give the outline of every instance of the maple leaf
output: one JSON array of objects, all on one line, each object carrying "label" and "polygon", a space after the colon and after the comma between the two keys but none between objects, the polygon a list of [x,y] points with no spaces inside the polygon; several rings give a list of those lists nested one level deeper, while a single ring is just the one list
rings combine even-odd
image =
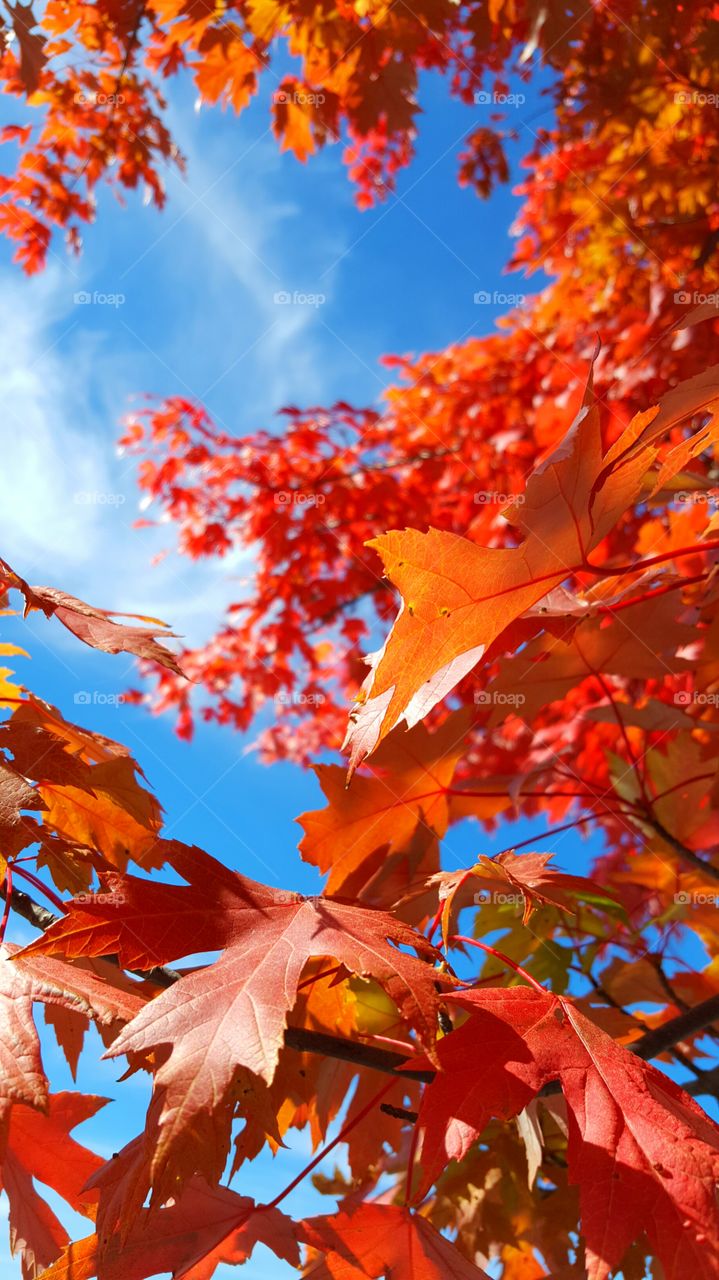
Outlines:
[{"label": "maple leaf", "polygon": [[402,717],[410,728],[421,719],[475,666],[504,630],[585,562],[590,551],[602,539],[618,514],[610,502],[596,523],[593,512],[602,465],[601,429],[597,406],[586,402],[560,448],[530,476],[521,506],[514,509],[511,519],[523,529],[524,541],[517,549],[483,548],[455,535],[431,529],[426,535],[410,530],[389,533],[370,544],[381,554],[386,573],[401,592],[404,604],[383,650],[370,659],[371,671],[363,689],[361,706],[352,713],[346,744],[352,746],[351,768],[355,767]]},{"label": "maple leaf", "polygon": [[125,1238],[114,1237],[101,1243],[95,1235],[71,1244],[57,1262],[44,1273],[46,1280],[90,1280],[97,1275],[106,1280],[144,1280],[159,1273],[171,1272],[175,1280],[210,1280],[221,1263],[240,1264],[248,1259],[259,1241],[292,1265],[299,1266],[299,1254],[291,1224],[278,1209],[255,1206],[254,1201],[222,1187],[211,1188],[197,1179],[189,1184],[173,1204],[152,1212],[142,1209],[137,1213]]},{"label": "maple leaf", "polygon": [[42,956],[29,958],[20,955],[18,946],[6,944],[0,950],[0,1061],[2,1065],[0,1084],[0,1101],[19,1102],[42,1108],[47,1103],[47,1082],[42,1066],[38,1036],[32,1014],[33,1001],[93,1020],[111,1035],[140,1011],[144,1003],[143,996],[135,993],[121,974],[113,983],[111,971],[107,974]]},{"label": "maple leaf", "polygon": [[[163,810],[153,795],[140,784],[144,774],[125,748],[109,739],[89,732],[67,722],[57,710],[30,695],[0,728],[0,747],[13,753],[13,765],[0,766],[0,795],[10,796],[11,767],[22,772],[25,806],[42,810],[43,828],[27,818],[15,831],[25,844],[41,841],[40,861],[48,865],[59,889],[88,887],[93,867],[113,866],[124,870],[129,857],[147,868],[163,865],[163,843],[158,840]],[[38,785],[33,792],[25,779],[33,778]],[[10,852],[16,851],[8,836],[6,843]]]},{"label": "maple leaf", "polygon": [[0,588],[5,591],[11,588],[17,589],[24,596],[26,613],[33,609],[41,610],[47,617],[55,616],[72,633],[90,647],[110,653],[129,652],[140,658],[155,662],[181,676],[182,672],[173,653],[157,641],[158,636],[173,638],[173,633],[167,631],[164,622],[138,615],[125,615],[152,624],[148,627],[135,627],[114,622],[110,612],[98,609],[73,596],[51,587],[32,587],[9,566],[6,561],[0,559]]},{"label": "maple leaf", "polygon": [[[94,1023],[105,1045],[110,1045],[121,1027],[139,1012],[152,990],[147,992],[144,984],[129,980],[118,967],[101,959],[67,962],[40,956],[19,961],[25,972],[41,981],[54,982],[69,994],[73,994],[86,1004],[44,1003],[44,1020],[53,1030],[59,1047],[67,1060],[72,1076],[76,1079],[78,1063],[90,1021]],[[9,954],[17,957],[17,949],[8,945]]]},{"label": "maple leaf", "polygon": [[27,94],[32,95],[38,87],[42,70],[47,61],[45,50],[46,41],[44,34],[31,30],[37,23],[31,5],[17,3],[8,7],[12,20],[14,32],[20,47],[20,75]]},{"label": "maple leaf", "polygon": [[213,29],[200,46],[203,56],[195,71],[195,82],[203,98],[210,103],[221,101],[230,104],[238,113],[245,107],[257,89],[258,60],[256,54],[242,42],[240,29],[226,21],[219,30]]},{"label": "maple leaf", "polygon": [[297,83],[292,80],[284,80],[280,90],[275,93],[273,101],[273,132],[280,142],[282,150],[290,150],[303,163],[314,151],[317,145],[313,128],[317,115],[313,108],[314,98],[310,90],[298,91]]},{"label": "maple leaf", "polygon": [[[657,455],[659,437],[680,421],[716,407],[719,395],[715,368],[704,377],[674,389],[658,406],[637,415],[606,453],[590,374],[583,406],[561,444],[530,475],[524,495],[503,513],[522,535],[522,544],[513,548],[481,547],[458,535],[431,528],[426,534],[411,529],[389,532],[370,543],[381,555],[386,574],[402,593],[402,607],[382,650],[368,658],[370,670],[351,718],[344,746],[350,747],[350,774],[400,720],[410,728],[426,716],[502,639],[517,620],[570,577],[591,569],[588,557],[641,494]],[[666,458],[660,479],[664,484],[674,470]]]},{"label": "maple leaf", "polygon": [[[276,1152],[291,1128],[309,1128],[314,1146],[325,1140],[332,1120],[338,1115],[356,1083],[346,1118],[348,1123],[356,1109],[360,1111],[376,1086],[370,1075],[357,1077],[357,1068],[351,1063],[331,1060],[285,1045],[271,1085],[267,1086],[257,1077],[245,1072],[239,1088],[239,1103],[246,1125],[236,1140],[233,1172],[260,1152],[267,1140]],[[354,1039],[366,1032],[396,1034],[396,1008],[379,986],[360,979],[338,980],[334,972],[331,981],[321,981],[327,962],[310,962],[292,1018],[293,1025],[343,1039]],[[364,1169],[379,1156],[384,1143],[402,1141],[385,1122],[384,1126],[360,1125],[347,1135],[347,1158],[351,1169]]]},{"label": "maple leaf", "polygon": [[[12,669],[5,667],[0,667],[0,705],[3,709],[16,706],[22,700],[24,691],[22,686],[9,679],[15,673]],[[0,643],[0,656],[20,655],[25,657],[29,656],[25,650],[16,645],[5,643]]]},{"label": "maple leaf", "polygon": [[21,829],[25,845],[40,842],[39,862],[47,865],[58,887],[73,890],[90,887],[92,868],[113,867],[124,869],[129,857],[146,868],[161,867],[165,846],[159,839],[162,810],[154,795],[142,785],[143,772],[123,745],[64,720],[58,709],[30,695],[0,729],[0,747],[13,752],[13,766],[37,783],[32,806],[42,810],[43,827],[25,818]]},{"label": "maple leaf", "polygon": [[719,1130],[690,1097],[664,1075],[614,1042],[568,1001],[529,989],[478,990],[449,998],[470,1012],[469,1021],[438,1044],[441,1069],[424,1094],[418,1123],[422,1133],[420,1184],[414,1195],[421,1197],[448,1159],[461,1159],[492,1116],[507,1118],[518,1115],[547,1082],[560,1080],[569,1115],[569,1179],[579,1186],[582,1235],[586,1242],[587,1280],[605,1280],[620,1264],[627,1249],[645,1231],[670,1280],[693,1274],[709,1280],[719,1266],[719,1218],[715,1189],[719,1173]]},{"label": "maple leaf", "polygon": [[15,856],[35,839],[31,825],[23,817],[22,810],[38,810],[41,806],[41,801],[37,793],[22,775],[9,764],[0,758],[0,839],[4,858]]},{"label": "maple leaf", "polygon": [[58,1257],[69,1240],[66,1230],[34,1187],[33,1179],[51,1188],[75,1211],[93,1218],[95,1195],[84,1190],[86,1182],[103,1166],[103,1159],[68,1136],[76,1126],[93,1116],[106,1103],[107,1099],[72,1093],[60,1093],[49,1097],[46,1115],[24,1105],[4,1106],[0,1183],[8,1196],[10,1209],[10,1235],[12,1252],[21,1252],[23,1280],[32,1280]]},{"label": "maple leaf", "polygon": [[598,904],[611,910],[618,906],[602,887],[587,878],[568,874],[547,866],[555,854],[528,851],[518,855],[511,849],[492,858],[482,854],[476,864],[465,871],[437,874],[429,883],[438,886],[440,899],[443,904],[443,931],[447,939],[454,916],[462,907],[488,900],[495,889],[506,898],[511,896],[511,891],[523,900],[524,910],[522,923],[526,925],[538,903],[547,904],[574,914],[580,901]]},{"label": "maple leaf", "polygon": [[121,993],[117,997],[97,979],[64,963],[51,962],[49,969],[44,960],[29,962],[18,956],[18,949],[6,944],[0,951],[0,1059],[3,1065],[0,1080],[0,1100],[24,1102],[29,1105],[43,1107],[47,1098],[47,1083],[42,1067],[38,1037],[32,1015],[32,1001],[72,1008],[86,1015],[95,1014],[109,1021],[116,1017],[118,1004],[123,1005],[127,1014],[138,1011],[139,1001],[134,1004]]},{"label": "maple leaf", "polygon": [[[646,766],[650,787],[656,795],[652,802],[652,814],[664,832],[669,832],[691,848],[713,847],[719,835],[711,792],[707,786],[707,772],[716,770],[716,761],[712,761],[705,748],[691,732],[680,731],[670,740],[650,749],[646,756]],[[633,774],[624,778],[625,768],[619,769],[618,760],[611,760],[611,770],[618,793],[635,798],[638,792],[638,784]]]},{"label": "maple leaf", "polygon": [[67,739],[31,719],[36,705],[23,703],[8,721],[0,726],[0,747],[12,753],[14,766],[27,778],[33,778],[36,782],[47,781],[62,785],[86,786],[90,781],[89,765],[77,754],[71,750]]},{"label": "maple leaf", "polygon": [[298,1238],[325,1254],[325,1267],[311,1270],[309,1274],[320,1280],[321,1275],[336,1280],[352,1280],[364,1276],[378,1280],[386,1275],[398,1280],[488,1280],[486,1273],[464,1258],[451,1243],[442,1237],[426,1219],[406,1209],[382,1204],[361,1204],[331,1216],[306,1219],[298,1229]]},{"label": "maple leaf", "polygon": [[[675,655],[694,638],[693,628],[676,618],[675,606],[670,596],[631,604],[614,618],[590,617],[567,629],[566,637],[546,634],[535,638],[520,651],[500,660],[497,675],[488,686],[488,697],[491,701],[490,726],[501,722],[514,707],[524,720],[529,722],[551,702],[565,699],[569,691],[585,680],[591,680],[595,672],[645,680],[662,679],[666,674],[688,668],[691,664]],[[656,631],[656,646],[650,649],[644,637],[651,629]]]},{"label": "maple leaf", "polygon": [[128,748],[104,735],[84,728],[65,719],[58,708],[28,692],[9,720],[0,727],[0,740],[3,748],[12,752],[18,768],[29,777],[64,784],[81,785],[89,776],[83,765],[105,762],[118,758],[133,758]]},{"label": "maple leaf", "polygon": [[445,834],[449,820],[449,800],[447,792],[462,752],[470,718],[466,712],[458,712],[432,735],[421,724],[409,733],[394,735],[374,758],[371,776],[356,775],[349,790],[342,766],[317,765],[315,771],[329,803],[325,809],[308,812],[297,819],[306,832],[299,846],[302,857],[330,874],[324,891],[330,895],[358,896],[366,881],[396,853],[409,853],[409,844],[419,824],[439,838]]},{"label": "maple leaf", "polygon": [[141,983],[129,980],[116,966],[101,960],[74,960],[70,962],[43,955],[28,956],[15,944],[5,943],[4,948],[5,957],[12,961],[11,968],[32,983],[37,983],[38,996],[34,996],[48,1006],[80,1012],[90,1017],[101,1028],[111,1030],[131,1020],[147,1002]]},{"label": "maple leaf", "polygon": [[87,1031],[89,1027],[89,1018],[79,1011],[58,1006],[46,1005],[44,1009],[44,1020],[47,1026],[52,1027],[58,1046],[62,1052],[70,1070],[74,1082],[77,1080],[77,1070]]},{"label": "maple leaf", "polygon": [[[231,872],[199,849],[176,846],[171,863],[189,881],[187,886],[164,885],[110,874],[102,879],[108,893],[89,903],[69,904],[68,912],[22,953],[26,956],[55,953],[71,956],[117,954],[123,966],[146,969],[184,956],[191,941],[194,952],[222,950],[222,956],[210,966],[185,976],[157,998],[131,1022],[109,1051],[110,1056],[166,1050],[154,1078],[164,1100],[153,1169],[166,1162],[170,1151],[178,1153],[194,1121],[224,1109],[237,1067],[244,1067],[270,1082],[277,1065],[287,1015],[293,1006],[305,964],[312,957],[331,956],[356,974],[377,978],[432,1053],[438,998],[433,964],[439,955],[423,936],[386,913],[333,899],[307,899],[263,886]],[[416,957],[399,948],[413,948]]]},{"label": "maple leaf", "polygon": [[86,846],[101,853],[107,864],[124,870],[129,857],[146,868],[161,866],[163,860],[162,843],[157,839],[162,824],[161,809],[155,797],[138,783],[135,763],[126,756],[90,766],[84,787],[45,782],[40,785],[44,821],[70,844]]}]

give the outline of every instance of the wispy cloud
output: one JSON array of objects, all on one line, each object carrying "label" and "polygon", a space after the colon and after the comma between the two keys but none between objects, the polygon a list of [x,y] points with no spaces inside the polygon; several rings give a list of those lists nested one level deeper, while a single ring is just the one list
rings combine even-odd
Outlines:
[{"label": "wispy cloud", "polygon": [[[182,138],[188,166],[184,174],[168,170],[168,211],[118,274],[119,287],[135,290],[148,268],[159,267],[174,298],[181,301],[183,323],[168,336],[162,358],[185,377],[190,349],[201,358],[201,372],[194,357],[191,390],[219,416],[227,409],[230,427],[254,414],[265,419],[286,403],[315,403],[328,395],[328,370],[344,360],[321,321],[332,308],[336,272],[332,265],[342,258],[349,234],[337,221],[330,230],[315,206],[306,207],[287,195],[287,164],[298,168],[296,160],[281,156],[268,128],[266,111],[237,118],[194,112],[173,103],[169,119],[174,135]],[[337,172],[324,189],[325,202],[335,184],[344,192],[344,176]],[[328,343],[332,348],[332,365],[327,361]]]},{"label": "wispy cloud", "polygon": [[[0,276],[0,384],[3,390],[3,466],[0,470],[0,551],[19,572],[35,581],[57,585],[99,606],[164,615],[192,639],[206,633],[208,616],[219,615],[224,597],[227,566],[194,566],[172,555],[151,571],[148,567],[152,555],[171,541],[168,529],[141,534],[131,529],[140,507],[132,469],[114,448],[115,425],[98,406],[114,382],[118,384],[117,410],[122,408],[125,393],[113,375],[113,358],[99,353],[94,335],[83,332],[63,274],[52,271],[33,284],[8,274]],[[72,337],[72,355],[68,358],[68,337]]]},{"label": "wispy cloud", "polygon": [[[186,179],[169,176],[170,196],[165,214],[129,217],[106,205],[97,228],[89,230],[84,257],[65,263],[59,250],[46,273],[29,281],[12,268],[0,273],[0,382],[3,392],[4,463],[0,476],[0,553],[31,580],[55,584],[100,606],[161,615],[192,642],[206,638],[222,614],[231,573],[234,599],[252,565],[245,559],[192,563],[172,553],[150,568],[155,555],[173,546],[173,530],[166,526],[138,532],[131,527],[140,513],[133,461],[117,455],[118,422],[134,393],[183,394],[202,399],[221,424],[236,432],[268,425],[284,403],[318,403],[332,398],[331,380],[343,358],[320,319],[332,303],[332,273],[321,279],[324,268],[342,255],[339,223],[331,234],[288,197],[283,161],[265,127],[224,121],[187,111],[174,122],[189,158]],[[123,305],[77,305],[79,291],[124,294]]]}]

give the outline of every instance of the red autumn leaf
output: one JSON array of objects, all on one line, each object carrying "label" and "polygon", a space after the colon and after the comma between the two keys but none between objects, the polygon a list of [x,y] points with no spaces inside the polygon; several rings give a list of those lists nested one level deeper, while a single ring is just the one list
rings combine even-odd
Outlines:
[{"label": "red autumn leaf", "polygon": [[256,1243],[261,1242],[290,1264],[299,1265],[299,1255],[291,1224],[279,1210],[255,1206],[254,1202],[223,1187],[210,1188],[198,1180],[189,1185],[175,1203],[155,1211],[140,1210],[125,1235],[101,1242],[93,1235],[71,1244],[63,1255],[45,1274],[47,1280],[90,1280],[97,1275],[106,1280],[142,1280],[160,1273],[171,1272],[175,1280],[210,1280],[220,1263],[241,1264],[249,1258]]},{"label": "red autumn leaf", "polygon": [[46,39],[42,32],[32,30],[37,24],[31,5],[19,3],[7,5],[12,19],[14,32],[20,47],[20,73],[23,84],[28,95],[33,94],[38,87],[42,70],[47,61],[45,50]]},{"label": "red autumn leaf", "polygon": [[363,1275],[376,1280],[389,1275],[394,1280],[473,1280],[488,1279],[486,1273],[464,1258],[451,1243],[442,1237],[426,1219],[408,1210],[389,1205],[361,1204],[348,1210],[340,1210],[336,1215],[305,1220],[298,1229],[298,1238],[325,1254],[325,1269],[310,1270],[309,1275],[330,1277],[334,1280],[353,1280]]},{"label": "red autumn leaf", "polygon": [[[68,1004],[44,1003],[44,1018],[47,1025],[52,1027],[59,1046],[68,1062],[72,1076],[76,1078],[78,1062],[90,1021],[94,1022],[104,1043],[109,1045],[121,1027],[136,1014],[155,991],[150,983],[144,984],[127,978],[117,966],[104,959],[64,961],[38,956],[20,962],[27,973],[37,976],[39,980],[53,980],[69,992],[74,992],[88,1003],[86,1009]],[[8,945],[8,952],[17,954],[16,950]]]},{"label": "red autumn leaf", "polygon": [[39,793],[42,798],[44,823],[71,845],[88,847],[102,855],[108,865],[124,869],[129,858],[148,869],[162,864],[161,843],[158,838],[161,825],[161,809],[154,796],[138,783],[135,763],[126,756],[91,765],[82,786],[63,786],[50,782],[40,783]]},{"label": "red autumn leaf", "polygon": [[412,859],[411,841],[418,830],[442,838],[448,826],[450,799],[448,793],[457,762],[463,753],[469,719],[464,711],[450,718],[432,735],[421,724],[409,733],[395,735],[374,758],[369,774],[356,776],[350,789],[346,787],[345,769],[336,765],[317,765],[316,774],[329,803],[326,808],[305,813],[297,819],[306,831],[299,847],[303,858],[330,874],[324,892],[358,897],[366,881],[392,858],[404,855],[409,863]]},{"label": "red autumn leaf", "polygon": [[547,904],[575,914],[580,902],[594,902],[611,907],[615,905],[610,895],[590,879],[565,873],[548,866],[554,854],[528,851],[520,854],[507,850],[493,858],[482,854],[476,864],[464,871],[440,873],[428,883],[438,887],[443,909],[444,933],[448,935],[450,922],[461,907],[492,899],[492,892],[500,893],[500,902],[512,897],[524,902],[523,924],[527,924],[537,904]]},{"label": "red autumn leaf", "polygon": [[69,744],[60,737],[29,718],[34,708],[23,702],[11,718],[0,727],[0,743],[3,749],[11,752],[15,767],[26,777],[38,782],[47,781],[62,785],[86,786],[90,777],[88,764],[77,754],[69,749]]},{"label": "red autumn leaf", "polygon": [[76,1083],[79,1062],[90,1020],[84,1014],[58,1006],[45,1005],[44,1018],[46,1025],[52,1027],[58,1045],[64,1056],[73,1079]]},{"label": "red autumn leaf", "polygon": [[41,800],[37,793],[20,773],[8,763],[1,761],[0,766],[0,851],[5,859],[16,855],[35,839],[32,826],[23,817],[22,810],[38,810],[41,806]]},{"label": "red autumn leaf", "polygon": [[255,54],[238,37],[238,29],[228,22],[218,29],[213,29],[204,44],[202,61],[196,66],[195,81],[203,98],[210,103],[221,102],[223,106],[229,104],[238,112],[247,104],[257,89],[258,60]]},{"label": "red autumn leaf", "polygon": [[[24,956],[52,953],[74,956],[118,954],[124,966],[149,968],[184,956],[190,944],[194,951],[223,950],[215,964],[187,975],[140,1013],[114,1043],[109,1055],[158,1051],[165,1046],[168,1051],[155,1077],[164,1097],[156,1164],[179,1147],[194,1118],[224,1107],[237,1067],[246,1067],[270,1082],[277,1064],[287,1017],[293,1005],[305,964],[312,956],[332,956],[352,972],[378,980],[431,1050],[438,999],[434,961],[438,954],[423,936],[386,913],[332,899],[307,899],[263,886],[231,872],[199,850],[176,846],[172,865],[192,882],[186,886],[157,885],[130,877],[105,877],[108,892],[87,903],[71,905],[67,914],[24,951]],[[414,948],[421,959],[398,948]]]},{"label": "red autumn leaf", "polygon": [[38,1038],[32,1014],[33,1002],[64,1007],[97,1019],[101,1023],[109,1025],[129,1020],[142,1006],[143,1000],[122,989],[116,989],[89,971],[45,957],[26,958],[18,953],[17,947],[6,944],[0,952],[0,1100],[24,1102],[41,1108],[47,1100],[47,1082],[42,1068]]},{"label": "red autumn leaf", "polygon": [[449,1159],[461,1159],[493,1116],[514,1117],[550,1081],[560,1080],[569,1112],[569,1177],[578,1185],[588,1280],[604,1280],[620,1265],[629,1246],[645,1231],[670,1280],[692,1274],[710,1280],[719,1265],[719,1216],[715,1190],[719,1174],[719,1129],[675,1083],[618,1045],[567,1001],[526,988],[478,990],[449,998],[471,1012],[467,1022],[438,1044],[441,1070],[424,1095],[418,1123],[422,1133],[420,1197]]},{"label": "red autumn leaf", "polygon": [[6,591],[11,588],[19,590],[24,597],[26,613],[33,609],[41,610],[47,617],[56,616],[61,623],[78,638],[91,647],[112,654],[126,652],[155,663],[172,671],[180,676],[182,672],[173,653],[157,641],[157,637],[172,638],[172,633],[167,631],[164,624],[155,619],[139,618],[139,615],[127,615],[152,624],[144,627],[136,627],[114,622],[110,613],[91,606],[71,595],[50,587],[31,587],[4,560],[0,560],[0,589]]},{"label": "red autumn leaf", "polygon": [[51,1188],[76,1212],[93,1217],[95,1195],[84,1192],[85,1185],[103,1164],[102,1158],[82,1146],[69,1136],[72,1130],[106,1104],[106,1099],[69,1093],[61,1093],[49,1096],[47,1114],[23,1105],[4,1106],[0,1183],[9,1198],[11,1243],[14,1249],[22,1254],[23,1280],[31,1280],[55,1260],[69,1241],[68,1234],[53,1211],[34,1186],[34,1179]]},{"label": "red autumn leaf", "polygon": [[[512,625],[570,577],[592,572],[589,556],[643,492],[657,457],[657,441],[677,422],[717,406],[716,374],[714,370],[702,383],[674,389],[662,405],[637,416],[608,450],[603,446],[602,426],[590,379],[583,406],[562,443],[530,474],[525,491],[504,514],[521,535],[520,546],[509,548],[482,547],[459,536],[431,528],[426,535],[415,530],[393,531],[371,541],[383,560],[385,572],[402,594],[402,608],[382,650],[368,658],[371,670],[362,689],[358,707],[351,714],[346,743],[351,749],[350,770],[354,769],[402,719],[410,728],[424,717],[505,637]],[[697,448],[706,448],[706,437],[700,433]],[[675,473],[669,465],[663,480]]]},{"label": "red autumn leaf", "polygon": [[[57,887],[61,889],[89,888],[93,868],[116,867],[123,870],[130,858],[147,869],[163,864],[163,845],[159,838],[163,812],[154,795],[142,785],[144,774],[125,747],[67,722],[57,709],[29,694],[0,729],[0,748],[12,752],[13,766],[0,764],[0,794],[12,799],[10,782],[14,777],[16,790],[22,783],[24,806],[42,810],[42,828],[32,817],[15,824],[14,834],[6,831],[7,853],[17,852],[17,840],[24,846],[40,840],[42,847],[41,862],[49,868]],[[35,791],[29,787],[28,778],[38,783]]]}]

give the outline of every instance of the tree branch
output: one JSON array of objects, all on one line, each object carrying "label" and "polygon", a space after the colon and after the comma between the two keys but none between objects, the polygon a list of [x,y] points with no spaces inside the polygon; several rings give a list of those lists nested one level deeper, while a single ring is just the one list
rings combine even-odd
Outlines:
[{"label": "tree branch", "polygon": [[400,1070],[411,1059],[401,1054],[363,1043],[347,1040],[324,1033],[296,1027],[286,1027],[284,1039],[287,1046],[302,1052],[308,1052],[336,1058],[386,1074],[400,1074],[404,1078],[429,1083],[433,1080],[436,1073],[432,1068],[423,1070],[411,1068]]},{"label": "tree branch", "polygon": [[642,817],[670,847],[687,863],[711,879],[719,882],[719,868],[704,860],[694,851],[670,833],[652,812]]},{"label": "tree branch", "polygon": [[[11,908],[19,915],[43,933],[60,918],[48,909],[35,902],[31,897],[13,886],[11,897]],[[170,988],[182,975],[178,972],[165,966],[158,966],[149,970],[131,970],[135,975],[152,981],[164,988]],[[0,900],[7,901],[7,886],[3,883],[0,887]],[[118,957],[114,956],[103,956],[102,958],[121,968]]]},{"label": "tree branch", "polygon": [[[59,918],[53,912],[37,903],[25,893],[13,886],[11,898],[12,909],[38,929],[43,932]],[[0,888],[0,899],[6,902],[7,896],[6,886],[4,883]]]},{"label": "tree branch", "polygon": [[693,1034],[705,1030],[719,1019],[719,995],[714,995],[670,1020],[663,1025],[645,1033],[641,1038],[628,1046],[637,1056],[647,1060],[671,1049],[682,1040]]},{"label": "tree branch", "polygon": [[715,1098],[719,1096],[719,1064],[714,1067],[703,1072],[699,1078],[689,1082],[682,1086],[686,1092],[695,1097],[700,1096],[710,1096]]},{"label": "tree branch", "polygon": [[[431,1083],[436,1073],[432,1068],[423,1069],[404,1067],[412,1058],[387,1049],[300,1027],[288,1026],[284,1035],[285,1045],[295,1050],[330,1057],[386,1074],[396,1075],[423,1083]],[[673,1049],[681,1040],[706,1029],[719,1020],[719,995],[715,995],[670,1020],[662,1026],[648,1032],[626,1048],[645,1061]],[[12,888],[11,908],[42,932],[58,919],[55,914],[38,904],[25,893]],[[163,965],[150,970],[132,971],[166,989],[174,985],[183,975]],[[691,1093],[713,1092],[719,1073],[718,1067],[707,1072],[689,1087]],[[121,967],[117,956],[104,956],[106,960]],[[0,889],[0,900],[7,898],[4,884]]]}]

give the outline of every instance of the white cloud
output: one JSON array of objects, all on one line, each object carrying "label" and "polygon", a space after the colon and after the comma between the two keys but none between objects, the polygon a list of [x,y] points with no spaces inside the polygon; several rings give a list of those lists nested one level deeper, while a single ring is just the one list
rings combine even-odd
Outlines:
[{"label": "white cloud", "polygon": [[[172,543],[168,528],[142,534],[130,528],[139,513],[139,497],[134,478],[134,465],[119,457],[114,444],[115,424],[101,417],[96,406],[99,380],[106,399],[113,380],[113,358],[99,353],[96,339],[83,331],[65,279],[53,268],[32,283],[10,273],[0,275],[0,384],[3,402],[3,466],[0,470],[0,553],[23,575],[36,582],[58,586],[101,607],[145,612],[164,617],[193,640],[207,633],[208,621],[220,614],[229,564],[193,565],[173,554],[152,570],[148,566],[153,552]],[[73,340],[71,357],[56,344],[64,337]],[[118,388],[117,411],[123,408],[124,392]]]},{"label": "white cloud", "polygon": [[[202,400],[217,387],[233,386],[227,375],[238,372],[243,381],[243,408],[269,415],[286,403],[316,403],[326,397],[329,344],[334,367],[347,356],[322,325],[332,300],[336,265],[344,257],[348,236],[340,218],[327,217],[333,194],[346,188],[345,174],[332,170],[318,186],[314,210],[302,209],[287,193],[287,164],[300,167],[295,159],[282,158],[269,129],[265,106],[240,117],[194,112],[173,104],[168,119],[173,136],[180,137],[187,160],[186,174],[169,171],[167,210],[157,231],[122,278],[135,288],[138,275],[157,252],[174,254],[175,272],[196,302],[195,337],[207,350],[208,371],[216,371],[196,393]],[[276,293],[325,298],[318,306],[306,302],[276,303]],[[178,335],[177,356],[179,361],[192,336],[185,331]]]},{"label": "white cloud", "polygon": [[[315,223],[287,200],[286,179],[275,141],[259,132],[255,145],[251,126],[214,115],[212,123],[190,111],[171,121],[188,155],[188,180],[171,179],[167,209],[160,218],[132,206],[122,213],[104,200],[81,259],[64,259],[60,241],[45,273],[28,281],[16,267],[0,273],[0,385],[3,397],[3,467],[0,471],[0,554],[31,581],[54,584],[101,607],[162,616],[191,643],[205,640],[221,617],[231,574],[233,598],[251,567],[248,557],[192,563],[172,553],[150,568],[154,554],[174,546],[173,527],[136,531],[131,528],[140,513],[134,461],[117,455],[118,420],[129,407],[129,396],[148,387],[205,400],[217,421],[234,432],[269,425],[283,403],[319,403],[332,398],[327,381],[345,357],[322,324],[323,307],[274,301],[278,291],[332,294],[332,272],[323,280],[322,270],[342,255],[340,219],[329,216]],[[80,290],[126,293],[122,308],[75,305],[74,294]],[[338,173],[322,186],[326,196],[343,179]]]}]

